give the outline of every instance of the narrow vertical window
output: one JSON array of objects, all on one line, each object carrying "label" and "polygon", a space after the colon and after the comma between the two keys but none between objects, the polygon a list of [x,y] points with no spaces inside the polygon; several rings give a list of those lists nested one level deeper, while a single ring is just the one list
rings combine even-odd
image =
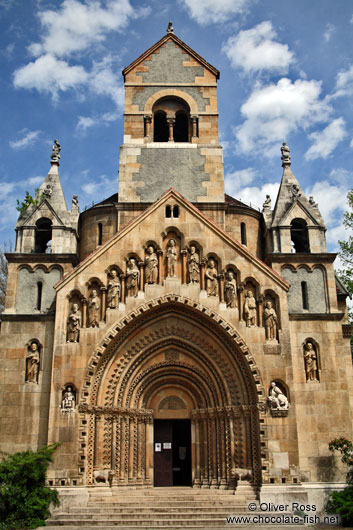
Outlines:
[{"label": "narrow vertical window", "polygon": [[307,282],[306,281],[302,281],[301,283],[302,297],[302,306],[304,310],[308,310],[309,309],[308,298]]},{"label": "narrow vertical window", "polygon": [[247,245],[246,227],[246,225],[243,221],[241,224],[241,242],[243,245]]},{"label": "narrow vertical window", "polygon": [[37,301],[36,308],[39,312],[41,310],[42,300],[42,286],[43,288],[42,282],[37,282]]},{"label": "narrow vertical window", "polygon": [[102,245],[102,223],[98,223],[98,245]]},{"label": "narrow vertical window", "polygon": [[169,205],[166,206],[165,214],[166,218],[171,218],[172,215],[170,214],[172,213],[171,210],[171,206]]},{"label": "narrow vertical window", "polygon": [[173,208],[173,217],[175,218],[179,218],[179,206],[177,205],[176,204]]}]

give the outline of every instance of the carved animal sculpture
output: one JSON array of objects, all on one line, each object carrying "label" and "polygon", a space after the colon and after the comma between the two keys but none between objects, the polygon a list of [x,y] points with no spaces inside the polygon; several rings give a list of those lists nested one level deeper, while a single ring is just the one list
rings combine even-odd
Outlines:
[{"label": "carved animal sculpture", "polygon": [[251,469],[241,468],[233,468],[232,470],[232,474],[234,478],[238,481],[240,480],[247,481],[251,481],[252,479],[252,471]]},{"label": "carved animal sculpture", "polygon": [[94,484],[97,485],[98,483],[102,483],[109,484],[110,487],[114,476],[114,471],[113,471],[109,469],[105,469],[103,470],[95,470],[93,473]]}]

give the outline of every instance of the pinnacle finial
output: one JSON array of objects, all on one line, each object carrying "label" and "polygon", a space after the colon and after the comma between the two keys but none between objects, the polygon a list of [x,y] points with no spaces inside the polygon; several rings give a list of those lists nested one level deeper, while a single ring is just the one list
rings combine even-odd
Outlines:
[{"label": "pinnacle finial", "polygon": [[55,165],[59,166],[60,155],[61,147],[59,142],[56,138],[54,141],[54,144],[52,148],[51,161],[51,165]]},{"label": "pinnacle finial", "polygon": [[284,141],[281,147],[281,154],[282,166],[283,168],[287,166],[289,167],[291,164],[290,150],[286,143]]},{"label": "pinnacle finial", "polygon": [[174,33],[174,30],[172,21],[169,22],[166,32],[167,30],[167,33]]}]

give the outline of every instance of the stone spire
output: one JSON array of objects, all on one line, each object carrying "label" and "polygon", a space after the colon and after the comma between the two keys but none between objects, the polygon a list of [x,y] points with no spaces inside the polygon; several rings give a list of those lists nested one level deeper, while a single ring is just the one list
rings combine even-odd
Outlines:
[{"label": "stone spire", "polygon": [[172,21],[170,21],[167,28],[166,32],[169,33],[173,33],[174,35],[174,30]]}]

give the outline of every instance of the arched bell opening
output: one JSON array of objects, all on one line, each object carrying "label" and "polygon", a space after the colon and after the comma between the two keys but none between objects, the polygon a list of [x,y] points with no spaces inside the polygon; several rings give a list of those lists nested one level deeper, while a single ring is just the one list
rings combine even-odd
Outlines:
[{"label": "arched bell opening", "polygon": [[153,142],[166,142],[170,141],[179,142],[191,142],[192,131],[190,115],[190,107],[184,100],[174,97],[164,97],[155,102],[152,109],[153,125]]},{"label": "arched bell opening", "polygon": [[35,233],[35,253],[44,253],[49,252],[48,248],[48,244],[51,252],[52,228],[52,222],[49,218],[42,217],[36,222]]},{"label": "arched bell opening", "polygon": [[[159,304],[152,304],[149,310],[119,324],[117,333],[112,329],[92,359],[82,394],[81,411],[87,413],[88,437],[86,475],[88,484],[92,484],[93,470],[108,468],[115,470],[114,485],[136,484],[155,485],[155,443],[163,443],[155,440],[155,429],[160,421],[183,422],[179,424],[190,438],[190,484],[196,487],[235,488],[237,469],[251,469],[253,483],[261,483],[261,469],[259,413],[263,424],[265,416],[258,409],[259,396],[266,399],[255,364],[240,337],[217,315],[206,315],[200,310],[187,304],[162,300]],[[179,481],[173,476],[173,485]],[[175,444],[173,440],[164,442]]]}]

